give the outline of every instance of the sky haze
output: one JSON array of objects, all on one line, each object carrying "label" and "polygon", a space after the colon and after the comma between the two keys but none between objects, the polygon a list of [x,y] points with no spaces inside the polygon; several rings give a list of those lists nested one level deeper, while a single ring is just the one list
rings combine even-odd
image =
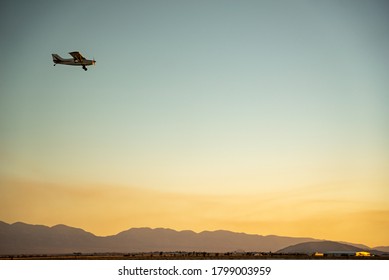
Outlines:
[{"label": "sky haze", "polygon": [[[301,236],[363,243],[370,246],[389,245],[389,54],[389,4],[385,1],[212,1],[4,1],[0,10],[1,55],[0,82],[0,221],[51,225],[64,224],[83,228],[99,235],[110,235],[131,227],[164,227],[199,231],[221,229],[250,233]],[[79,67],[52,65],[52,52],[67,58],[70,51],[79,51],[86,57],[98,61],[86,71]]]}]

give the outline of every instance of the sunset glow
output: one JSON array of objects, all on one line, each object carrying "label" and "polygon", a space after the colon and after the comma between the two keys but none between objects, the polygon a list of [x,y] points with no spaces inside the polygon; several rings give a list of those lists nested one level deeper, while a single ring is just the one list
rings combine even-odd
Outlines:
[{"label": "sunset glow", "polygon": [[[56,3],[49,1],[29,7],[16,1],[1,10],[1,26],[12,26],[12,32],[2,27],[0,50],[4,59],[0,67],[0,220],[8,223],[21,222],[49,225],[63,224],[84,229],[100,236],[112,235],[132,227],[157,227],[197,231],[221,229],[255,234],[293,236],[360,243],[370,246],[389,245],[389,30],[388,5],[382,1],[278,1],[212,1],[119,1],[115,4],[95,2]],[[51,63],[51,53],[65,54],[76,50],[98,62],[86,70]]]}]

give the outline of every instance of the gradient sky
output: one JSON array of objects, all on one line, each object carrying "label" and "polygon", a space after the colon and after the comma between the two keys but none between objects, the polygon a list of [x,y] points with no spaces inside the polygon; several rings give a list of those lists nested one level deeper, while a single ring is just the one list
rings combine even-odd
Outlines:
[{"label": "gradient sky", "polygon": [[[198,231],[221,229],[250,233],[301,236],[363,243],[370,246],[389,245],[389,4],[385,1],[212,1],[3,1],[0,10],[1,57],[0,72],[0,220],[10,223],[18,221],[46,225],[65,224],[85,229],[99,235],[109,235],[133,227],[165,227]],[[80,51],[86,58],[95,58],[97,63],[86,72],[79,67],[52,65],[51,52],[67,58],[70,51]]]}]

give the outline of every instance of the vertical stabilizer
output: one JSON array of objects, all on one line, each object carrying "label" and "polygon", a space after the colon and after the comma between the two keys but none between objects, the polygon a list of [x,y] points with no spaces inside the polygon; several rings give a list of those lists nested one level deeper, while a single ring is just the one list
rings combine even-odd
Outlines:
[{"label": "vertical stabilizer", "polygon": [[57,54],[52,54],[53,62],[56,63],[63,61],[63,59]]}]

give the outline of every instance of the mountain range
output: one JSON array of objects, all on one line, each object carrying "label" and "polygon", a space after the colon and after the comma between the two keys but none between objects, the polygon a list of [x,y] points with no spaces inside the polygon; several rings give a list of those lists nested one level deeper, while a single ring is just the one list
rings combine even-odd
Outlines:
[{"label": "mountain range", "polygon": [[[51,227],[40,225],[32,225],[19,222],[13,224],[9,224],[0,221],[0,255],[15,254],[71,254],[75,252],[92,253],[121,252],[121,253],[136,252],[175,251],[187,251],[225,252],[242,251],[275,252],[300,243],[315,243],[323,241],[311,238],[303,238],[269,235],[265,236],[253,234],[237,233],[223,230],[213,231],[205,231],[198,233],[189,230],[177,231],[170,229],[158,228],[154,229],[148,228],[132,228],[114,235],[102,237],[80,229],[62,225],[58,225]],[[365,250],[370,248],[364,245],[347,243],[357,248]],[[388,247],[379,247],[385,249]]]}]

